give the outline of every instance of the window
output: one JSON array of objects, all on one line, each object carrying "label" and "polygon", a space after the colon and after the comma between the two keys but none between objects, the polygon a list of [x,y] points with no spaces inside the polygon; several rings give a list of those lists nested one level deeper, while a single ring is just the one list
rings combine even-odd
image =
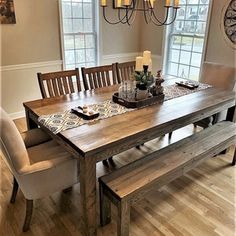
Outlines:
[{"label": "window", "polygon": [[167,35],[166,37],[168,45],[166,45],[165,57],[164,70],[165,74],[170,75],[176,77],[193,79],[194,80],[198,80],[200,71],[201,64],[203,56],[204,45],[206,37],[206,31],[208,19],[210,4],[210,0],[180,0],[180,8],[177,15],[176,21],[171,25],[167,27]]},{"label": "window", "polygon": [[92,0],[61,0],[61,28],[62,34],[63,52],[63,56],[64,60],[63,62],[65,69],[71,69],[78,68],[83,66],[88,67],[95,66],[97,63],[97,30],[96,22],[98,22],[96,18],[96,1]]}]

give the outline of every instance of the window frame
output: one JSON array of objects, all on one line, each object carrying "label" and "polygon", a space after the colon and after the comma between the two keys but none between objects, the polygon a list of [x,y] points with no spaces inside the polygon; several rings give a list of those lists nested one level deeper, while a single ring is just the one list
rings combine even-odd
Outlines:
[{"label": "window frame", "polygon": [[[98,1],[94,1],[92,0],[94,17],[93,19],[94,29],[95,31],[93,32],[95,40],[95,57],[96,61],[95,62],[95,66],[99,64],[100,62],[100,50],[101,52],[100,45],[100,36],[99,31],[100,33],[100,28],[99,21],[100,23],[99,14],[99,5]],[[62,1],[64,0],[60,0],[58,1],[59,13],[59,20],[60,34],[61,48],[62,62],[62,66],[63,70],[66,70],[65,51],[65,48],[64,35],[66,35],[64,32],[63,22],[62,9]],[[71,33],[71,35],[76,35],[75,33]]]},{"label": "window frame", "polygon": [[[162,64],[163,74],[166,75],[167,78],[173,77],[178,78],[179,76],[168,75],[167,73],[168,67],[168,63],[170,55],[170,51],[169,47],[171,42],[172,32],[171,32],[174,26],[174,24],[167,26],[163,31],[163,41],[165,42],[162,47],[162,56],[163,54],[162,60]],[[202,54],[200,65],[200,70],[198,79],[199,81],[201,73],[202,67],[202,66],[206,58],[206,50],[208,41],[209,33],[209,28],[211,21],[212,10],[213,0],[209,0],[209,6],[208,13],[206,21],[205,37],[204,35],[203,40],[204,38]],[[194,40],[197,36],[196,35],[198,34],[193,35],[183,34],[179,33],[181,34],[175,34],[177,35],[181,37],[181,36],[185,36],[190,37]],[[191,5],[195,5],[199,6],[199,4],[188,4]],[[191,54],[194,52],[191,48]],[[178,51],[182,51],[184,50],[180,50]],[[180,62],[176,63],[179,64],[179,63]]]}]

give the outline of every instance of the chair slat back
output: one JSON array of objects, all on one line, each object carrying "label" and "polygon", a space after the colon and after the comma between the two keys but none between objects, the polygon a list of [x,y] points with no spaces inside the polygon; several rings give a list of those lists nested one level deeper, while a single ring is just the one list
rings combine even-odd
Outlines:
[{"label": "chair slat back", "polygon": [[117,78],[116,65],[114,64],[110,65],[87,68],[83,67],[81,69],[85,90],[88,90],[103,87],[109,86],[115,84],[117,84]]},{"label": "chair slat back", "polygon": [[118,82],[120,83],[125,80],[129,80],[131,75],[134,73],[135,69],[135,61],[129,61],[131,62],[117,63],[116,62],[116,67]]},{"label": "chair slat back", "polygon": [[[43,98],[54,97],[62,95],[69,94],[79,91],[81,91],[81,87],[79,71],[77,67],[75,70],[60,71],[56,72],[47,73],[41,74],[43,73],[38,73],[38,80],[40,88],[41,93]],[[73,78],[75,78],[75,83],[73,82]]]}]

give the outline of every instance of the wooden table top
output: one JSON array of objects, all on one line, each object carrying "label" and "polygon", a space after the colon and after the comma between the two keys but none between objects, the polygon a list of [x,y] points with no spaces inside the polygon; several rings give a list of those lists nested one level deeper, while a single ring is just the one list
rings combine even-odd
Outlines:
[{"label": "wooden table top", "polygon": [[[59,137],[81,155],[84,156],[100,155],[102,153],[106,156],[110,156],[157,137],[160,135],[170,132],[214,114],[218,112],[229,108],[235,105],[235,93],[233,92],[220,90],[215,88],[209,88],[207,89],[166,101],[162,104],[157,104],[106,119],[97,121],[91,124],[87,124],[71,129],[62,132],[56,135]],[[89,91],[47,99],[43,99],[24,103],[25,107],[36,120],[39,116],[63,111],[80,105],[96,103],[106,100],[111,99],[112,94],[120,87],[116,85]],[[176,81],[172,79],[172,84]]]}]

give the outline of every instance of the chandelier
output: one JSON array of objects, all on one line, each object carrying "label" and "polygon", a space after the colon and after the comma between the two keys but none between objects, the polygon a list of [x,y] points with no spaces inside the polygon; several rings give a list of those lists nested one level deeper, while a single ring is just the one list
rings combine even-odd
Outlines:
[{"label": "chandelier", "polygon": [[[106,9],[108,8],[107,1],[108,0],[101,0],[101,6],[103,9],[103,16],[106,22],[110,24],[115,25],[120,23],[122,24],[126,24],[130,25],[134,22],[137,12],[139,12],[143,13],[144,19],[147,24],[152,23],[157,26],[168,25],[172,24],[175,20],[177,15],[177,11],[179,8],[179,0],[166,0],[165,9],[165,16],[163,20],[158,19],[155,12],[155,2],[158,0],[113,0],[113,8],[118,11],[117,12],[117,19],[115,20],[110,20],[107,18]],[[169,19],[169,15],[172,10],[172,19]]]}]

